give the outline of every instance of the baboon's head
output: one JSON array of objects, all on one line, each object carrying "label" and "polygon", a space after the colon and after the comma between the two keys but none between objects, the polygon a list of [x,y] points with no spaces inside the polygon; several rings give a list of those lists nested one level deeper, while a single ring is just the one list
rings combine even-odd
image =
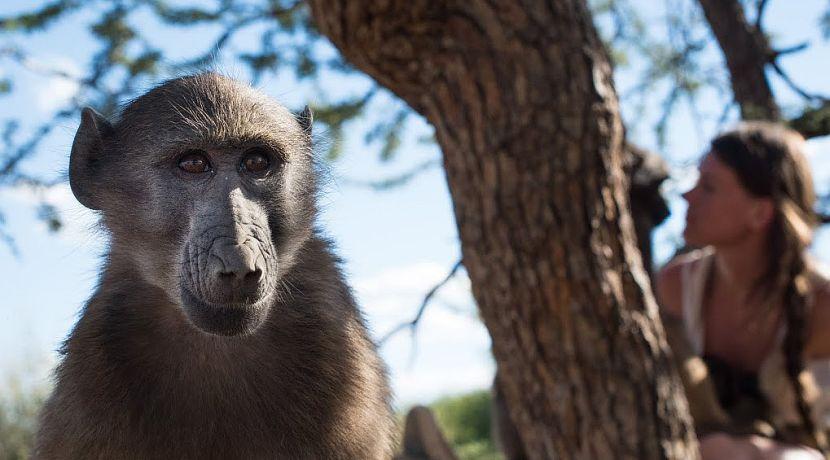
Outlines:
[{"label": "baboon's head", "polygon": [[130,103],[113,125],[92,109],[84,109],[81,125],[75,137],[70,162],[70,185],[75,196],[85,206],[99,211],[112,236],[112,262],[127,261],[148,282],[165,290],[197,328],[212,334],[233,335],[251,332],[264,321],[273,303],[281,277],[293,263],[297,251],[310,234],[315,212],[315,180],[310,137],[311,116],[307,110],[296,117],[282,106],[249,87],[213,73],[170,80]]}]

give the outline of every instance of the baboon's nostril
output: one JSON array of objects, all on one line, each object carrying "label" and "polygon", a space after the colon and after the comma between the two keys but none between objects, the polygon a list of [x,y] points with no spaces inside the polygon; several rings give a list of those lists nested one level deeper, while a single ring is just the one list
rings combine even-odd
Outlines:
[{"label": "baboon's nostril", "polygon": [[218,241],[212,249],[212,255],[216,257],[217,262],[214,266],[214,274],[221,282],[238,282],[250,283],[258,281],[263,275],[262,271],[256,264],[255,255],[251,249],[243,245],[237,245],[232,239],[228,242]]},{"label": "baboon's nostril", "polygon": [[221,271],[217,274],[220,280],[229,282],[234,280],[247,282],[258,281],[262,275],[262,271],[259,269],[254,269],[244,266],[235,266]]},{"label": "baboon's nostril", "polygon": [[244,277],[244,281],[249,283],[258,281],[261,279],[262,275],[262,270],[258,268],[257,268],[252,271],[248,272]]}]

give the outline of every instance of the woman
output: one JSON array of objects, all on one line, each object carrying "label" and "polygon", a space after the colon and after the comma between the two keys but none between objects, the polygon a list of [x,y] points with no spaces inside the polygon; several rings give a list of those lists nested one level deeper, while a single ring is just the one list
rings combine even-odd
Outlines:
[{"label": "woman", "polygon": [[830,283],[805,253],[817,222],[813,184],[804,154],[804,140],[795,132],[771,123],[748,123],[715,138],[700,165],[700,177],[694,188],[682,196],[689,202],[684,233],[687,244],[700,249],[676,258],[659,272],[656,281],[657,297],[665,314],[682,320],[687,339],[696,353],[702,356],[716,385],[719,402],[737,425],[733,431],[755,434],[739,435],[716,432],[703,435],[700,441],[703,459],[824,458],[817,449],[827,449],[809,373],[802,372],[830,359]]}]

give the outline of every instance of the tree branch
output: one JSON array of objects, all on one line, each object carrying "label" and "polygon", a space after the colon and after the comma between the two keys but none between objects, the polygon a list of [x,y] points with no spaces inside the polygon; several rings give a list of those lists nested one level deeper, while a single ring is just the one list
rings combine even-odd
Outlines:
[{"label": "tree branch", "polygon": [[810,46],[810,42],[806,41],[790,47],[785,48],[778,50],[774,50],[772,59],[775,59],[780,56],[797,53],[802,51],[806,49]]},{"label": "tree branch", "polygon": [[765,11],[768,4],[768,0],[759,0],[757,4],[755,21],[754,26],[756,30],[761,31],[763,26],[762,22]]},{"label": "tree branch", "polygon": [[826,96],[808,92],[795,83],[779,64],[775,58],[769,62],[775,73],[779,75],[790,88],[802,97],[811,101],[816,101],[825,102],[830,101]]},{"label": "tree branch", "polygon": [[763,14],[766,2],[759,2],[755,27],[747,21],[742,3],[738,0],[698,0],[722,51],[728,68],[735,98],[741,109],[742,119],[757,119],[776,120],[780,119],[780,110],[775,100],[765,72],[765,68],[770,59],[769,45],[768,40],[758,27],[758,20]]},{"label": "tree branch", "polygon": [[81,78],[66,71],[45,65],[42,63],[28,57],[22,49],[11,46],[0,47],[0,57],[7,57],[18,64],[22,67],[35,73],[47,76],[63,78],[77,83],[80,85],[86,83]]},{"label": "tree branch", "polygon": [[441,166],[441,159],[429,159],[417,165],[411,169],[400,174],[379,180],[360,180],[348,178],[344,178],[341,182],[345,185],[371,188],[376,191],[383,191],[402,186],[408,183],[421,174],[425,172]]},{"label": "tree branch", "polygon": [[800,133],[807,139],[830,135],[830,103],[826,99],[823,104],[815,108],[808,108],[799,116],[793,119],[788,122],[789,126]]},{"label": "tree branch", "polygon": [[451,280],[459,269],[463,264],[463,259],[459,259],[453,266],[445,278],[433,287],[425,296],[414,318],[407,322],[400,324],[388,332],[378,341],[378,345],[381,346],[390,338],[401,331],[407,329],[414,330],[418,325],[427,307],[436,293],[441,288]]},{"label": "tree branch", "polygon": [[19,259],[20,255],[19,249],[13,237],[7,232],[5,228],[6,224],[5,215],[0,211],[0,240],[8,249],[14,257]]}]

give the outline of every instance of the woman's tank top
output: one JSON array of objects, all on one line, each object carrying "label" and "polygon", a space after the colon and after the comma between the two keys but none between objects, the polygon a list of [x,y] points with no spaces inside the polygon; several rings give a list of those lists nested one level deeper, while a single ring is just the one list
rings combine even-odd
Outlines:
[{"label": "woman's tank top", "polygon": [[[693,351],[700,356],[704,356],[705,346],[705,324],[703,316],[703,303],[707,281],[714,262],[714,248],[706,247],[680,256],[682,260],[681,279],[683,323],[685,333]],[[801,425],[801,418],[796,408],[795,396],[792,385],[785,371],[785,359],[781,345],[787,328],[783,325],[778,333],[777,344],[764,361],[757,375],[758,385],[770,406],[773,426]],[[816,420],[826,427],[830,426],[830,360],[812,360],[805,363],[806,372],[801,378],[807,400],[811,402]]]}]

